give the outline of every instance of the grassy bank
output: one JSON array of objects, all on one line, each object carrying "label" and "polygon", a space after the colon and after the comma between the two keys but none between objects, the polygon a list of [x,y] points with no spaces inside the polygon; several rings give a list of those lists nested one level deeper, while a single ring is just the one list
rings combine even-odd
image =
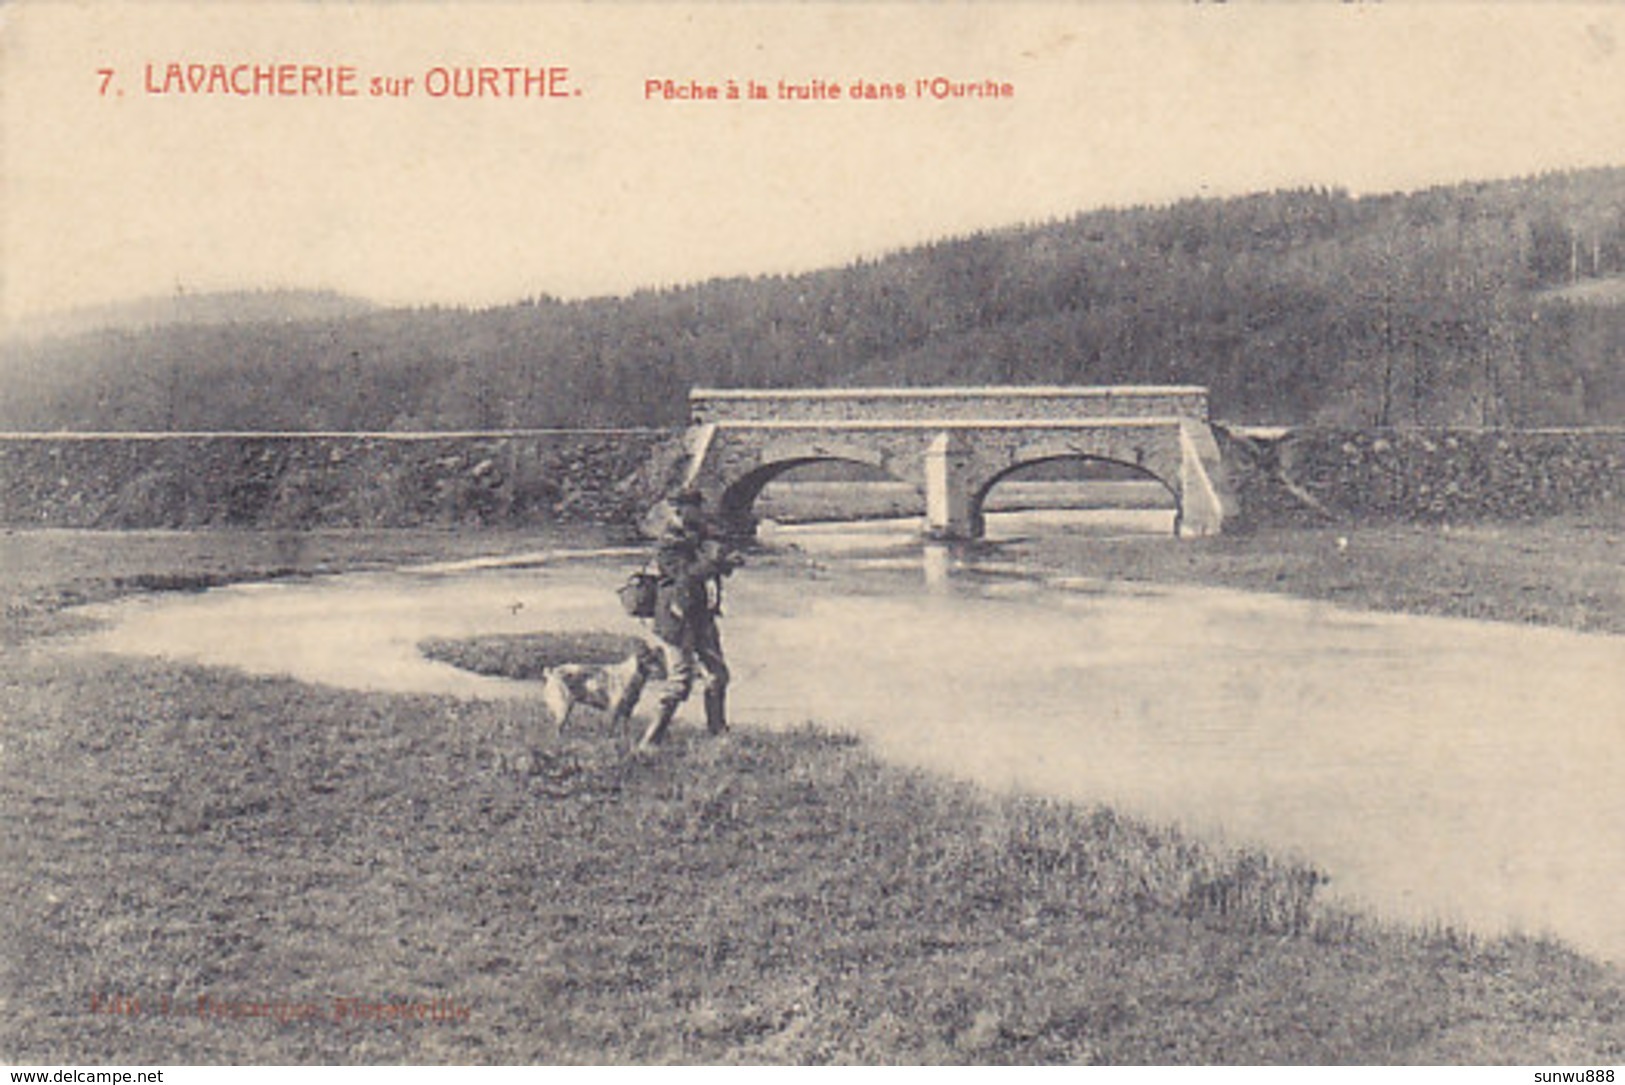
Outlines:
[{"label": "grassy bank", "polygon": [[[1319,904],[1313,869],[1205,844],[1098,809],[999,796],[880,764],[849,740],[812,730],[781,736],[742,730],[719,742],[683,729],[658,756],[626,759],[590,728],[556,745],[532,706],[344,692],[214,669],[32,651],[73,592],[97,596],[270,567],[302,571],[535,547],[537,540],[331,537],[292,563],[231,537],[11,539],[5,563],[8,634],[0,639],[0,889],[8,902],[0,942],[0,1062],[637,1062],[1588,1063],[1625,1058],[1625,977],[1550,943],[1388,927]],[[428,1020],[334,1020],[334,998],[423,1007]],[[1277,547],[1250,556],[1239,548],[1153,548],[1264,564]],[[1312,569],[1317,542],[1306,532],[1300,563]]]},{"label": "grassy bank", "polygon": [[[1625,633],[1625,503],[1614,503],[1583,514],[1523,522],[1440,526],[1404,523],[1264,528],[1252,532],[1186,540],[1054,533],[998,544],[998,554],[1058,572],[1112,580],[1214,585],[1325,600],[1360,609],[1548,625],[1588,632]],[[919,496],[903,484],[798,482],[765,491],[758,511],[787,523],[843,518],[903,517],[921,514]],[[1001,485],[993,510],[1079,507],[1106,501],[1113,507],[1159,508],[1167,496],[1156,484],[1066,482]]]},{"label": "grassy bank", "polygon": [[[622,759],[601,739],[546,746],[525,708],[339,692],[203,669],[101,659],[64,663],[9,660],[0,706],[7,720],[0,861],[6,899],[0,1058],[26,1062],[670,1061],[1531,1062],[1617,1061],[1625,1049],[1625,999],[1619,975],[1549,944],[1397,931],[1324,911],[1312,901],[1315,873],[1252,853],[1228,853],[1094,809],[996,797],[878,764],[846,740],[814,732],[708,740],[685,731],[660,756]],[[447,1020],[333,1022],[334,998],[443,1006]],[[245,1015],[249,1004],[280,1006],[287,1020]],[[199,997],[232,1011],[198,1015]]]},{"label": "grassy bank", "polygon": [[1012,558],[1070,574],[1126,581],[1207,584],[1326,600],[1357,609],[1541,624],[1588,632],[1625,633],[1625,504],[1585,514],[1525,523],[1438,527],[1405,524],[1267,529],[1250,534],[1179,540],[1115,539],[1055,536],[1005,544],[1001,550]]}]

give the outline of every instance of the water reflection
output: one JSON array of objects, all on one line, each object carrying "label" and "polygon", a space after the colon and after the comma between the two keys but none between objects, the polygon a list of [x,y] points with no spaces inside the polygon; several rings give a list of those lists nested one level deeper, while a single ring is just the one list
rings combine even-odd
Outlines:
[{"label": "water reflection", "polygon": [[940,593],[948,590],[950,573],[952,568],[952,557],[951,548],[943,542],[923,542],[921,561],[924,582],[929,589]]},{"label": "water reflection", "polygon": [[[1171,509],[1037,509],[986,513],[985,541],[992,544],[1005,543],[1035,534],[1104,538],[1172,538],[1176,513]],[[848,555],[881,552],[917,560],[922,543],[923,517],[897,517],[857,521],[781,524],[768,520],[759,525],[759,538],[764,545],[824,555]],[[933,553],[928,543],[925,552],[928,557]]]}]

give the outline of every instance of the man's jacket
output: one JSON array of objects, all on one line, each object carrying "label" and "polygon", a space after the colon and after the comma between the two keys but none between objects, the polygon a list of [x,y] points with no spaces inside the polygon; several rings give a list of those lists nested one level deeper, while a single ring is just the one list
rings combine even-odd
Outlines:
[{"label": "man's jacket", "polygon": [[697,634],[709,629],[715,622],[720,602],[720,578],[732,570],[719,547],[707,542],[702,535],[673,526],[663,533],[658,543],[655,560],[659,581],[654,619],[654,630],[657,636],[671,644],[693,648]]}]

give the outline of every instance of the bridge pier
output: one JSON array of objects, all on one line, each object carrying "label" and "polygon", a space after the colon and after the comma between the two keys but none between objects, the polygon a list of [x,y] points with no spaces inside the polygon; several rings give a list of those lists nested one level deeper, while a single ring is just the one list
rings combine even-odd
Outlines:
[{"label": "bridge pier", "polygon": [[1180,489],[1175,533],[1180,537],[1200,537],[1219,534],[1228,511],[1226,497],[1220,490],[1216,480],[1222,478],[1222,463],[1217,443],[1207,425],[1182,420],[1180,424]]},{"label": "bridge pier", "polygon": [[979,510],[974,507],[971,477],[973,454],[960,431],[944,431],[932,439],[923,459],[926,503],[925,533],[928,538],[946,540],[980,538],[984,526]]}]

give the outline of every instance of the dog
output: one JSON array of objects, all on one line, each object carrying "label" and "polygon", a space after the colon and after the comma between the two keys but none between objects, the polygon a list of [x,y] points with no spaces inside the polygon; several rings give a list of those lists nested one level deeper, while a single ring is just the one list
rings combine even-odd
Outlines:
[{"label": "dog", "polygon": [[556,724],[558,734],[563,735],[575,705],[584,705],[608,712],[615,727],[620,728],[630,719],[648,682],[666,677],[664,653],[654,645],[644,642],[629,656],[620,662],[606,665],[582,664],[561,664],[546,670],[541,698]]}]

